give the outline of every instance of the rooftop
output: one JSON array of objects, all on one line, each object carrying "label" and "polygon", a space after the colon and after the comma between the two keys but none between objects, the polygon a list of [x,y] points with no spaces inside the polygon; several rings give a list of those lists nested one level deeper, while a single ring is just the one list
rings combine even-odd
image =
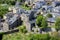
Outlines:
[{"label": "rooftop", "polygon": [[47,21],[50,22],[54,23],[55,22],[55,18],[48,18]]}]

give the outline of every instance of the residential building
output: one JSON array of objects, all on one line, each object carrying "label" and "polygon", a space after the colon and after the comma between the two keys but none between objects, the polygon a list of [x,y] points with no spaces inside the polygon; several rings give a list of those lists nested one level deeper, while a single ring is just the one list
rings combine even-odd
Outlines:
[{"label": "residential building", "polygon": [[55,1],[51,3],[54,5],[52,6],[60,6],[60,1]]},{"label": "residential building", "polygon": [[12,13],[8,13],[4,15],[4,19],[5,21],[3,26],[5,26],[3,27],[7,26],[9,30],[13,29],[20,25],[21,24],[21,20],[19,15],[17,14]]},{"label": "residential building", "polygon": [[60,6],[56,7],[55,6],[52,10],[52,12],[49,12],[54,16],[52,17],[58,18],[56,17],[60,17]]},{"label": "residential building", "polygon": [[31,28],[35,26],[35,24],[34,13],[33,11],[26,11],[25,13],[21,14],[21,18],[23,22],[23,23],[26,27],[26,28],[28,31],[29,32],[33,29]]},{"label": "residential building", "polygon": [[33,8],[34,9],[39,9],[44,5],[47,3],[43,1],[38,1],[34,3]]},{"label": "residential building", "polygon": [[54,18],[49,18],[47,19],[48,25],[49,26],[54,26],[56,21],[56,19]]}]

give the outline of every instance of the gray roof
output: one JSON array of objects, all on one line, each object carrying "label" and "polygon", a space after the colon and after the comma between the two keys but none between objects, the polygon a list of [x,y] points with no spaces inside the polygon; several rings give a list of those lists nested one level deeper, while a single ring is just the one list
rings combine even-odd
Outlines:
[{"label": "gray roof", "polygon": [[43,10],[48,10],[46,11],[51,10],[53,9],[53,6],[44,5],[43,7],[42,5]]},{"label": "gray roof", "polygon": [[10,25],[14,23],[18,18],[19,17],[15,15],[8,21]]},{"label": "gray roof", "polygon": [[18,15],[17,14],[9,13],[8,13],[4,16],[8,17],[6,19],[9,25],[13,24],[18,18]]},{"label": "gray roof", "polygon": [[6,20],[9,20],[15,15],[11,12],[8,13],[4,15],[7,17]]},{"label": "gray roof", "polygon": [[42,6],[46,4],[46,2],[42,1],[38,1],[33,4],[35,4],[35,8],[33,9],[38,9],[42,7]]},{"label": "gray roof", "polygon": [[48,18],[47,21],[50,22],[55,22],[55,18]]},{"label": "gray roof", "polygon": [[54,15],[52,16],[54,17],[58,17],[59,16],[60,18],[60,12],[51,12],[50,14]]},{"label": "gray roof", "polygon": [[56,12],[60,12],[60,6],[58,6],[52,9],[54,10],[51,11]]},{"label": "gray roof", "polygon": [[5,14],[5,16],[10,18],[13,17],[14,14],[11,12],[7,12],[9,13]]},{"label": "gray roof", "polygon": [[33,13],[37,12],[33,10],[28,10],[27,12],[26,10],[24,14],[29,15],[32,13]]}]

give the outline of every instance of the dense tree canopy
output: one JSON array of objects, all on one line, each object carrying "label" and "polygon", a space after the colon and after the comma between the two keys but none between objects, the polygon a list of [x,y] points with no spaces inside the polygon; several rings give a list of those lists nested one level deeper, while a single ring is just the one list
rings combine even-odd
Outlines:
[{"label": "dense tree canopy", "polygon": [[16,0],[0,0],[0,4],[4,4],[4,3],[8,4],[15,5]]},{"label": "dense tree canopy", "polygon": [[8,8],[4,6],[0,6],[0,17],[4,17],[2,16],[8,12]]},{"label": "dense tree canopy", "polygon": [[41,15],[39,15],[36,20],[37,25],[40,27],[46,28],[48,26],[47,22],[46,17],[44,17]]},{"label": "dense tree canopy", "polygon": [[28,32],[27,31],[25,26],[22,26],[18,29],[20,29],[20,32],[24,33]]},{"label": "dense tree canopy", "polygon": [[39,15],[36,20],[36,24],[40,27],[41,27],[41,25],[43,17],[42,15]]},{"label": "dense tree canopy", "polygon": [[43,28],[46,28],[48,26],[46,18],[44,17],[42,20],[42,24],[41,24]]},{"label": "dense tree canopy", "polygon": [[60,18],[57,18],[55,23],[55,27],[58,31],[60,28]]}]

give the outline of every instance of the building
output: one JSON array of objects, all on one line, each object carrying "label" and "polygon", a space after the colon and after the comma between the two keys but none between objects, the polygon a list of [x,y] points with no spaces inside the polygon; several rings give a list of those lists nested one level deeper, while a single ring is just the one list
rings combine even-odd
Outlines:
[{"label": "building", "polygon": [[56,6],[54,7],[59,6],[60,6],[60,1],[54,1],[53,3],[52,1],[52,6]]},{"label": "building", "polygon": [[47,3],[44,1],[38,1],[34,3],[33,8],[34,9],[39,9],[44,5]]},{"label": "building", "polygon": [[21,18],[23,22],[23,24],[27,27],[25,28],[29,31],[27,32],[31,32],[33,26],[34,27],[35,26],[35,22],[34,13],[33,11],[26,11],[26,12],[21,14]]},{"label": "building", "polygon": [[43,7],[42,5],[42,11],[51,12],[52,12],[53,6],[44,5]]},{"label": "building", "polygon": [[56,17],[60,17],[60,6],[56,6],[58,7],[54,7],[52,10],[52,12],[49,12],[54,16],[52,17],[58,18]]},{"label": "building", "polygon": [[37,2],[45,1],[43,0],[26,0],[25,3],[28,4],[32,5],[33,4]]},{"label": "building", "polygon": [[5,21],[3,25],[5,28],[5,26],[8,27],[9,30],[13,29],[20,25],[21,23],[21,19],[19,15],[12,13],[8,13],[4,15],[4,19]]},{"label": "building", "polygon": [[13,7],[9,7],[8,9],[10,12],[20,14],[24,12],[25,10],[21,8],[15,6]]},{"label": "building", "polygon": [[54,18],[49,18],[47,19],[48,25],[49,26],[54,26],[56,21],[56,19]]}]

